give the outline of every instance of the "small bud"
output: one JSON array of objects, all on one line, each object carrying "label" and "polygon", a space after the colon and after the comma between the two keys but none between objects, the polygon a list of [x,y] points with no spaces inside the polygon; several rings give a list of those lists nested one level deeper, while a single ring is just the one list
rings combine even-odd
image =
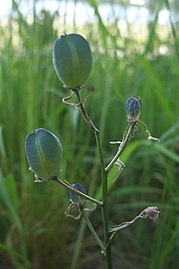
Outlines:
[{"label": "small bud", "polygon": [[142,107],[142,102],[140,97],[133,97],[129,98],[126,102],[125,107],[128,119],[130,123],[136,122],[140,116]]},{"label": "small bud", "polygon": [[32,132],[26,137],[25,144],[25,149],[26,155],[30,168],[30,170],[34,172],[35,174],[35,178],[37,179],[48,180],[58,176],[59,175],[62,159],[62,146],[59,140],[54,134],[49,131],[42,128],[39,128]]},{"label": "small bud", "polygon": [[70,89],[74,89],[78,88],[84,84],[88,78],[90,74],[92,67],[92,56],[90,47],[86,39],[84,39],[81,35],[77,34],[68,34],[70,35],[65,34],[65,35],[60,36],[60,38],[55,41],[53,49],[53,64],[58,77],[62,82],[66,88]]},{"label": "small bud", "polygon": [[[74,191],[70,191],[70,200],[72,203],[73,204],[77,205],[78,208],[83,207],[86,202],[86,199]],[[71,185],[74,186],[72,187],[79,191],[85,194],[86,194],[86,191],[82,185],[78,183]]]}]

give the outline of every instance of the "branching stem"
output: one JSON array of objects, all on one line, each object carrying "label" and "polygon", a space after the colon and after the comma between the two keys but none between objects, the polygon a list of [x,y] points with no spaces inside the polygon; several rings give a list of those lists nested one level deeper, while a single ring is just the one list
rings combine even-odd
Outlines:
[{"label": "branching stem", "polygon": [[53,179],[55,181],[62,185],[70,190],[75,192],[79,194],[81,196],[85,198],[85,199],[90,201],[102,207],[103,205],[103,203],[101,201],[97,200],[92,197],[85,194],[86,193],[81,192],[78,190],[74,188],[73,187],[72,185],[64,181],[57,177]]},{"label": "branching stem", "polygon": [[97,129],[87,113],[80,95],[79,90],[76,90],[75,93],[77,97],[79,104],[80,110],[84,119],[85,119],[86,123],[90,126],[94,133],[96,141],[99,157],[101,170],[102,186],[102,196],[103,206],[101,207],[102,213],[103,222],[104,230],[105,243],[106,249],[105,251],[106,255],[106,259],[107,269],[112,269],[111,249],[111,246],[109,240],[109,232],[108,234],[109,226],[109,220],[108,201],[108,197],[107,192],[108,188],[107,179],[107,173],[105,170],[104,160],[102,150],[99,134],[99,130]]},{"label": "branching stem", "polygon": [[106,172],[110,170],[115,163],[122,153],[127,143],[130,138],[136,124],[136,122],[131,122],[133,123],[128,123],[128,124],[124,133],[124,135],[117,152],[111,161],[107,166],[105,169]]}]

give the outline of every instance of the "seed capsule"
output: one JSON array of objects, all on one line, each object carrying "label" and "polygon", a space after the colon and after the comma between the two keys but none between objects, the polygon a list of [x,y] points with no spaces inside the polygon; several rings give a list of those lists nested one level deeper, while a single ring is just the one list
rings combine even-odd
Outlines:
[{"label": "seed capsule", "polygon": [[84,85],[90,74],[92,67],[92,56],[90,47],[86,39],[84,39],[81,35],[77,34],[68,34],[70,35],[65,34],[55,41],[53,49],[53,64],[56,71],[58,77],[62,82],[66,88],[75,89],[83,85]]},{"label": "seed capsule", "polygon": [[49,131],[42,128],[40,128],[32,132],[26,137],[25,144],[25,150],[27,159],[31,170],[35,173],[35,177],[38,178],[48,180],[59,175],[62,159],[63,152],[62,151],[62,146],[59,140],[54,134]]},{"label": "seed capsule", "polygon": [[[70,200],[71,202],[79,207],[84,206],[85,202],[86,204],[86,199],[74,191],[70,191]],[[78,183],[76,183],[72,185],[74,188],[83,193],[86,194],[86,191],[82,185]]]},{"label": "seed capsule", "polygon": [[125,107],[128,119],[130,123],[136,122],[139,118],[141,113],[142,106],[142,102],[140,97],[133,97],[129,98],[126,102]]}]

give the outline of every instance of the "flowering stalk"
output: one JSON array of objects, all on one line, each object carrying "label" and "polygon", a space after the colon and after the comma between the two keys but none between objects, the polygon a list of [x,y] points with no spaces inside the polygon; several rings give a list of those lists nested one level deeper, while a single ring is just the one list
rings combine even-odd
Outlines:
[{"label": "flowering stalk", "polygon": [[102,186],[102,198],[103,206],[101,207],[102,213],[103,222],[104,230],[105,243],[106,249],[105,254],[106,252],[106,257],[107,269],[112,269],[111,249],[110,243],[109,240],[109,232],[108,234],[109,226],[109,220],[108,203],[107,188],[108,190],[107,177],[107,173],[105,170],[104,160],[102,150],[99,134],[99,132],[97,128],[95,126],[87,113],[80,95],[78,91],[75,92],[77,97],[82,115],[85,119],[85,120],[92,130],[94,132],[99,156],[101,170]]},{"label": "flowering stalk", "polygon": [[[157,207],[148,207],[132,220],[109,229],[109,217],[108,194],[108,180],[107,182],[108,171],[112,168],[114,164],[120,165],[124,165],[119,159],[127,144],[136,129],[136,123],[139,122],[143,124],[148,135],[148,140],[159,140],[151,135],[146,124],[139,120],[142,107],[142,102],[140,97],[130,97],[126,102],[125,107],[127,114],[128,124],[124,132],[122,142],[110,142],[113,144],[119,144],[117,152],[109,164],[105,168],[104,160],[100,138],[99,131],[89,116],[85,108],[84,103],[81,97],[80,92],[89,76],[92,68],[92,58],[90,46],[86,40],[81,36],[77,34],[65,34],[55,41],[53,52],[53,64],[58,77],[63,83],[65,88],[71,91],[70,95],[62,99],[63,103],[79,109],[88,126],[90,127],[94,134],[100,162],[101,174],[102,201],[97,200],[92,197],[87,195],[84,187],[79,182],[72,185],[66,181],[62,180],[58,177],[60,173],[63,154],[62,146],[60,140],[52,133],[46,129],[40,128],[32,132],[26,137],[25,144],[25,149],[30,169],[35,175],[35,182],[44,182],[53,180],[70,190],[70,204],[65,212],[66,216],[71,217],[77,220],[82,216],[106,258],[106,269],[112,269],[111,248],[111,240],[116,232],[132,224],[139,219],[148,217],[154,221],[158,218],[159,212]],[[104,233],[104,244],[100,239],[91,222],[86,211],[93,211],[97,205],[101,207]],[[85,207],[87,200],[95,204],[93,208]],[[74,104],[68,101],[75,95],[78,102]],[[78,209],[78,215],[73,214],[73,208]]]}]

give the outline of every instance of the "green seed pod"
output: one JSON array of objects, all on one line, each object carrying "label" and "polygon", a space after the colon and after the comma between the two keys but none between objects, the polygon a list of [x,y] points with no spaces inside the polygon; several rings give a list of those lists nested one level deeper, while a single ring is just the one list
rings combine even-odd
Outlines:
[{"label": "green seed pod", "polygon": [[141,113],[142,107],[142,102],[140,97],[133,97],[129,98],[126,102],[125,107],[128,119],[130,123],[135,122],[139,119]]},{"label": "green seed pod", "polygon": [[59,175],[62,159],[62,146],[59,140],[54,134],[49,131],[42,128],[40,128],[32,132],[26,137],[25,144],[25,150],[27,158],[30,168],[35,174],[36,177],[42,179],[48,180]]},{"label": "green seed pod", "polygon": [[70,35],[65,34],[65,35],[60,36],[60,38],[55,41],[53,49],[53,64],[56,71],[58,77],[62,82],[66,88],[73,89],[73,90],[83,85],[84,85],[90,74],[92,67],[92,56],[90,47],[86,39],[84,39],[81,35],[77,34],[68,34]]}]

